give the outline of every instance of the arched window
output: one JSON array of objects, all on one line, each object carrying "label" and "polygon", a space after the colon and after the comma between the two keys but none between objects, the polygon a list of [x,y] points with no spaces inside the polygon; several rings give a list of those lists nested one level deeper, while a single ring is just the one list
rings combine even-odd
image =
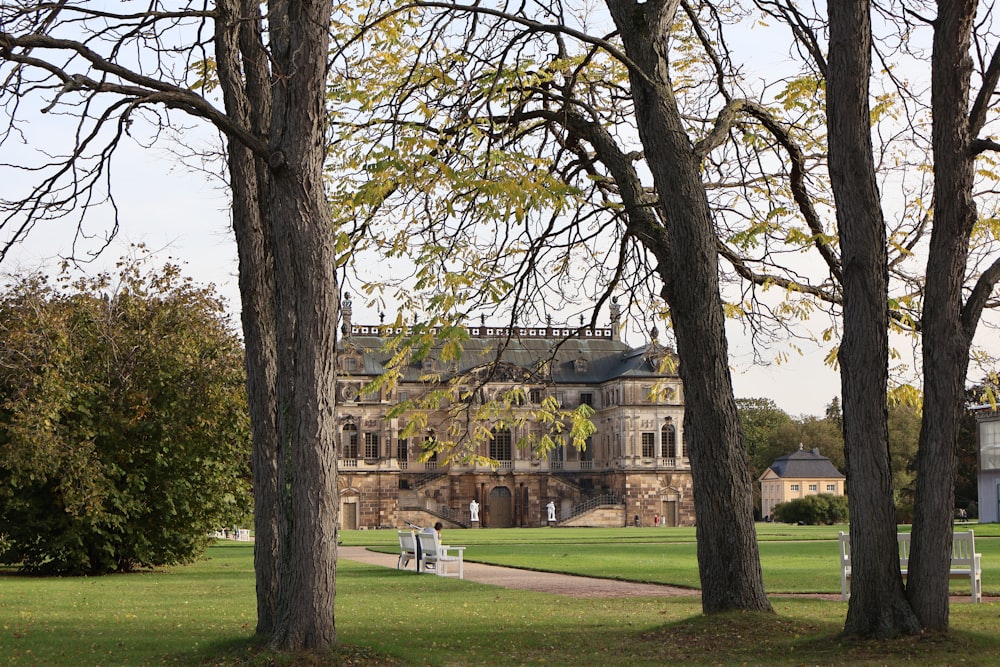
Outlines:
[{"label": "arched window", "polygon": [[358,430],[356,425],[352,423],[348,423],[344,425],[342,432],[342,447],[343,449],[342,458],[349,459],[354,459],[358,458]]},{"label": "arched window", "polygon": [[677,447],[676,430],[671,418],[668,417],[665,423],[661,429],[661,440],[663,451],[664,458],[677,458]]}]

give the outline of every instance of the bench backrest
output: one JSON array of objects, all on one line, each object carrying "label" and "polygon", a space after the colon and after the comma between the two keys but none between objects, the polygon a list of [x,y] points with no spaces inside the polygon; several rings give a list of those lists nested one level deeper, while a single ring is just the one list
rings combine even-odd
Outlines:
[{"label": "bench backrest", "polygon": [[972,530],[959,532],[954,533],[952,545],[952,565],[966,565],[971,566],[975,559],[975,551],[974,534]]},{"label": "bench backrest", "polygon": [[416,554],[416,539],[412,531],[397,531],[398,535],[401,552],[405,553]]},{"label": "bench backrest", "polygon": [[842,531],[838,533],[840,553],[840,559],[841,567],[849,569],[850,567],[850,541],[849,534]]},{"label": "bench backrest", "polygon": [[[975,558],[974,532],[971,530],[954,533],[952,543],[952,565],[971,565]],[[897,533],[898,554],[901,568],[907,568],[911,544],[911,533]],[[850,567],[850,542],[849,533],[839,532],[840,558],[842,567]]]},{"label": "bench backrest", "polygon": [[911,543],[911,533],[898,533],[897,537],[898,555],[901,569],[907,570]]},{"label": "bench backrest", "polygon": [[440,542],[436,531],[432,530],[428,532],[421,531],[417,534],[424,557],[425,558],[437,558],[440,554]]}]

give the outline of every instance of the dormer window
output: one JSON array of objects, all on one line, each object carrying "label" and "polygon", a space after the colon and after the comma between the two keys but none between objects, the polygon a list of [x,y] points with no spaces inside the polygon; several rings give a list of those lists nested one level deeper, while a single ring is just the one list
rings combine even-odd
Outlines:
[{"label": "dormer window", "polygon": [[574,369],[577,373],[586,373],[588,369],[588,363],[586,358],[582,357],[578,357],[573,363]]},{"label": "dormer window", "polygon": [[425,372],[429,372],[433,371],[435,366],[434,359],[430,357],[426,357],[421,360],[421,370]]}]

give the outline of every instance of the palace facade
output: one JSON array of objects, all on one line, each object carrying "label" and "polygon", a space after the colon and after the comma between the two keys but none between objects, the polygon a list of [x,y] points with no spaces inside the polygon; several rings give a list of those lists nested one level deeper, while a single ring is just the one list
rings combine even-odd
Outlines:
[{"label": "palace facade", "polygon": [[[459,360],[440,361],[440,349],[410,364],[392,390],[366,391],[392,356],[383,350],[384,338],[399,331],[380,325],[353,325],[349,295],[343,300],[338,383],[338,454],[341,527],[345,529],[426,526],[440,520],[448,527],[534,527],[546,525],[603,526],[642,525],[694,525],[691,467],[683,447],[684,394],[672,350],[657,343],[655,328],[649,345],[633,349],[619,339],[616,307],[609,328],[521,327],[469,327]],[[492,462],[465,458],[447,462],[442,452],[420,461],[426,445],[439,433],[454,433],[456,415],[444,409],[429,414],[418,433],[409,428],[408,413],[395,414],[394,407],[444,384],[453,376],[477,374],[479,379],[465,399],[473,408],[517,388],[517,401],[473,451]],[[516,445],[523,437],[538,437],[552,429],[537,417],[544,400],[553,398],[564,409],[586,404],[594,409],[591,419],[596,429],[583,450],[564,444],[542,454]],[[555,520],[551,519],[549,503],[555,506]]]}]

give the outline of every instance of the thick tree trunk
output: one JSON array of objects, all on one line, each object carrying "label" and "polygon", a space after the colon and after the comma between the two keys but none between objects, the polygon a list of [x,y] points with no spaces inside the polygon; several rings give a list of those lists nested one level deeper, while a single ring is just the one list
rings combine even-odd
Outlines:
[{"label": "thick tree trunk", "polygon": [[652,173],[666,226],[658,235],[658,246],[651,249],[660,260],[659,272],[664,282],[664,296],[670,306],[686,395],[685,440],[693,475],[703,609],[707,614],[729,610],[772,611],[763,586],[751,503],[753,495],[745,448],[732,389],[719,284],[715,233],[698,159],[681,122],[668,75],[667,44],[677,3],[638,3],[631,0],[607,1],[628,55],[639,68],[630,72],[639,133]]},{"label": "thick tree trunk", "polygon": [[[268,170],[262,159],[236,140],[230,140],[228,151],[233,223],[239,258],[239,273],[249,401],[253,439],[252,467],[255,504],[255,564],[257,603],[257,634],[269,637],[278,627],[281,517],[279,510],[278,453],[275,392],[276,366],[273,259],[268,226]],[[227,114],[258,137],[264,137],[270,126],[270,88],[266,55],[260,40],[261,23],[258,3],[246,0],[217,1],[216,42],[217,69]]]},{"label": "thick tree trunk", "polygon": [[915,612],[926,629],[947,630],[949,621],[949,580],[946,574],[950,563],[958,430],[964,405],[964,390],[974,323],[970,325],[963,315],[962,291],[968,257],[968,243],[977,214],[972,192],[974,181],[974,164],[968,115],[972,62],[969,51],[977,3],[967,0],[960,2],[940,2],[935,24],[932,63],[933,152],[935,169],[934,220],[926,272],[922,335],[924,382],[924,406],[917,462],[917,490],[907,591]]},{"label": "thick tree trunk", "polygon": [[871,62],[871,30],[868,0],[844,0],[828,4],[830,27],[828,98],[829,160],[843,260],[844,330],[839,356],[842,384],[845,451],[851,523],[852,573],[851,596],[844,633],[851,636],[884,637],[916,633],[920,628],[905,596],[897,555],[895,511],[889,453],[886,391],[888,376],[888,353],[887,248],[871,145],[868,90]]},{"label": "thick tree trunk", "polygon": [[271,640],[275,647],[292,650],[330,646],[336,642],[334,611],[338,507],[335,448],[335,337],[339,298],[336,274],[335,231],[325,197],[323,175],[325,148],[325,96],[330,5],[318,0],[283,0],[269,3],[273,104],[269,143],[271,151],[270,226],[275,262],[277,329],[277,395],[279,440],[288,453],[279,456],[279,475],[286,495],[282,504],[289,536],[282,550],[281,625]]}]

